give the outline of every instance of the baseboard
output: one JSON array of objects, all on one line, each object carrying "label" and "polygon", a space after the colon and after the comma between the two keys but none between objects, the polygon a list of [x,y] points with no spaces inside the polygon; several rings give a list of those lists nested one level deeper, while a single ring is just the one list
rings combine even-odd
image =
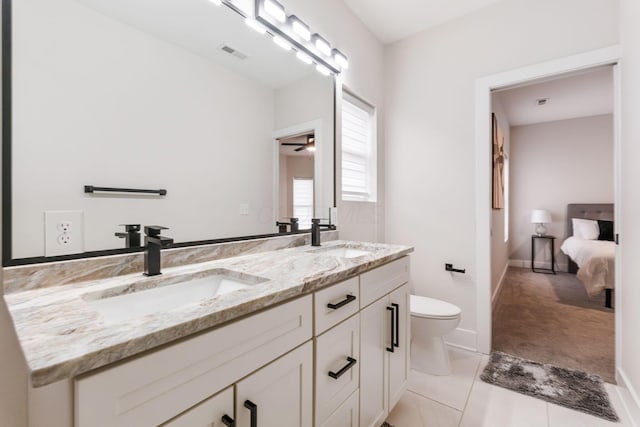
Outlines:
[{"label": "baseboard", "polygon": [[633,426],[634,427],[640,427],[640,399],[638,394],[633,386],[630,382],[625,372],[620,367],[616,371],[616,379],[618,386],[616,389],[622,403],[623,408],[628,416]]},{"label": "baseboard", "polygon": [[[525,268],[531,268],[531,260],[510,259],[508,265],[512,267]],[[534,265],[536,269],[537,268],[546,269],[550,268],[550,262],[540,261],[535,261]],[[560,263],[556,262],[556,271],[561,272],[568,272],[568,263]]]},{"label": "baseboard", "polygon": [[452,332],[448,334],[444,337],[446,344],[466,350],[477,352],[477,332],[460,328],[458,328]]},{"label": "baseboard", "polygon": [[509,262],[507,262],[502,273],[491,300],[492,306],[492,312],[494,308],[495,310],[495,304],[502,287],[506,273],[509,267]]}]

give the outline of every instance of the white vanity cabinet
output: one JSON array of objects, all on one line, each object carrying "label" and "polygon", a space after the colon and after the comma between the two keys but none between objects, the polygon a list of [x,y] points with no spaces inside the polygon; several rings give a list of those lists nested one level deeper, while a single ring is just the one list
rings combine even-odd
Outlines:
[{"label": "white vanity cabinet", "polygon": [[361,372],[367,372],[361,376],[360,393],[360,427],[376,427],[382,424],[406,388],[409,369],[410,306],[409,273],[408,257],[407,257],[361,275],[361,295],[368,286],[378,292],[368,292],[369,299],[375,301],[361,310],[360,317]]},{"label": "white vanity cabinet", "polygon": [[171,427],[362,427],[379,427],[405,390],[409,368],[409,257],[404,257],[316,292],[138,357],[77,378],[74,382],[74,427],[156,426]]}]

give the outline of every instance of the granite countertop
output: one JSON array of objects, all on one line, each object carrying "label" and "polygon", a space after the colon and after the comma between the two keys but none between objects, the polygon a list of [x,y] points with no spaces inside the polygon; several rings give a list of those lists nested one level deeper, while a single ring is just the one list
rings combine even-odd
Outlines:
[{"label": "granite countertop", "polygon": [[[160,276],[146,277],[139,273],[104,279],[11,293],[4,296],[30,372],[32,385],[36,387],[71,378],[165,344],[211,328],[293,298],[307,294],[409,254],[414,249],[407,246],[341,241],[324,242],[321,249],[304,246],[230,258],[179,267],[166,268]],[[248,287],[165,311],[119,320],[103,316],[90,302],[147,288],[176,283],[209,275],[216,272],[234,276],[239,280],[256,283]],[[371,253],[351,258],[343,258],[322,254],[323,248],[332,248],[336,246],[367,250]]]}]

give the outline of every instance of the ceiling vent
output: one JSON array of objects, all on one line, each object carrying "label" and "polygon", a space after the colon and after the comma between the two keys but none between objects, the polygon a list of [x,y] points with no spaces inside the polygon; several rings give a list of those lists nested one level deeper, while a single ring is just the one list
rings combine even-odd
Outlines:
[{"label": "ceiling vent", "polygon": [[549,98],[541,98],[536,100],[536,104],[539,106],[543,106],[547,104],[549,100]]},{"label": "ceiling vent", "polygon": [[227,45],[222,44],[219,48],[221,50],[226,53],[231,55],[241,60],[247,59],[247,55]]}]

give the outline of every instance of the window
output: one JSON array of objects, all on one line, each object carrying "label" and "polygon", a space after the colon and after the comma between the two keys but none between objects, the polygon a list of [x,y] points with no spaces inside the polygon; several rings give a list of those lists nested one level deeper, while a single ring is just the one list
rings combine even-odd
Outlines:
[{"label": "window", "polygon": [[342,111],[342,199],[346,201],[370,201],[375,202],[377,197],[376,142],[376,119],[375,108],[346,92],[343,94]]},{"label": "window", "polygon": [[293,217],[299,218],[299,229],[307,229],[311,228],[311,220],[313,217],[313,179],[305,178],[293,178]]}]

